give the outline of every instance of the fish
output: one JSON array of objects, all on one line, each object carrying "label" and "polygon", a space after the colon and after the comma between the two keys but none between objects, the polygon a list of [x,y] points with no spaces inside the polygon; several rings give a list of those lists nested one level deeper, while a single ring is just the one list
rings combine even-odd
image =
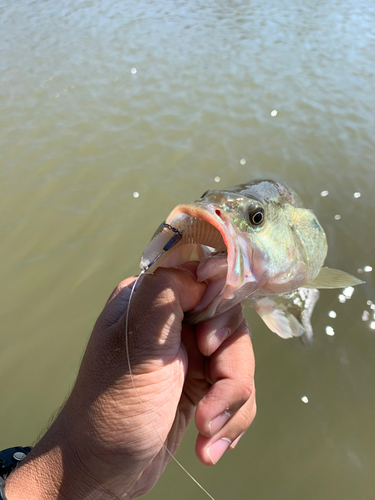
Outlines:
[{"label": "fish", "polygon": [[152,273],[159,267],[180,267],[189,262],[199,262],[196,274],[198,282],[207,282],[207,290],[196,308],[185,315],[184,321],[195,324],[220,314],[239,303],[252,307],[259,315],[270,330],[285,339],[299,337],[305,345],[310,345],[313,339],[311,316],[319,295],[319,289],[342,288],[362,284],[361,280],[343,271],[323,267],[328,248],[326,235],[313,211],[305,207],[296,192],[283,182],[269,179],[257,179],[228,188],[208,190],[197,201],[176,206],[157,230],[141,256],[140,267],[143,273]]}]

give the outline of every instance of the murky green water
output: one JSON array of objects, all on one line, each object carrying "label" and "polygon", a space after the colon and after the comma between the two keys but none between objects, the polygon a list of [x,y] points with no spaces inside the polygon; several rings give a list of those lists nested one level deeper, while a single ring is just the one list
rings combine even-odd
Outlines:
[{"label": "murky green water", "polygon": [[[231,185],[261,176],[285,180],[317,214],[327,233],[330,248],[327,264],[357,275],[357,269],[375,265],[374,189],[375,185],[375,6],[370,0],[213,2],[183,1],[34,1],[0,2],[0,94],[1,324],[0,379],[1,383],[0,438],[2,447],[31,443],[43,429],[52,412],[61,405],[75,379],[80,358],[94,322],[110,292],[122,278],[137,272],[139,256],[154,230],[176,204],[198,198],[206,189]],[[372,499],[375,494],[375,336],[373,311],[367,301],[375,301],[373,271],[361,275],[367,282],[344,303],[339,303],[338,291],[324,291],[314,314],[315,345],[308,351],[297,341],[283,341],[273,334],[249,311],[257,363],[258,417],[238,447],[213,468],[205,468],[194,456],[195,431],[192,426],[179,452],[179,459],[217,499],[295,500]],[[150,500],[205,498],[175,464],[171,464],[154,491],[147,496]],[[334,327],[335,336],[326,336],[326,326]],[[370,319],[361,320],[366,309]],[[332,309],[338,317],[327,316]]]}]

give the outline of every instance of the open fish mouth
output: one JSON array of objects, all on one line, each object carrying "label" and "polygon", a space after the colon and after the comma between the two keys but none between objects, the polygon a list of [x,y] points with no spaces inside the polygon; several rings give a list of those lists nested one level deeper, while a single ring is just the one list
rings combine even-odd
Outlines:
[{"label": "open fish mouth", "polygon": [[[196,203],[178,205],[159,228],[142,255],[140,267],[147,272],[153,272],[159,267],[178,267],[192,261],[198,261],[197,277],[198,281],[205,281],[208,285],[206,293],[194,312],[201,311],[205,309],[215,301],[219,303],[228,290],[238,289],[242,285],[243,271],[243,262],[238,239],[238,235],[226,213],[213,205]],[[179,240],[170,250],[163,252],[165,246],[173,236],[173,231],[178,232],[181,236]]]},{"label": "open fish mouth", "polygon": [[[201,261],[210,254],[225,254],[231,257],[234,252],[234,245],[231,233],[222,217],[222,212],[210,206],[195,203],[191,204],[178,205],[170,214],[165,222],[158,229],[143,253],[140,265],[142,269],[147,268],[147,272],[153,272],[158,266],[169,267],[175,267],[190,261]],[[177,244],[170,250],[161,255],[153,265],[148,266],[162,250],[171,238],[171,228],[182,236]],[[183,246],[190,246],[183,250]]]}]

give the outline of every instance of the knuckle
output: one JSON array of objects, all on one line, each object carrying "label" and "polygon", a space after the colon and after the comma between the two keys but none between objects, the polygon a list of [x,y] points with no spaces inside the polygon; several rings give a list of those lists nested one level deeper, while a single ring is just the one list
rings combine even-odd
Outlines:
[{"label": "knuckle", "polygon": [[241,386],[240,393],[241,400],[243,401],[243,404],[247,402],[250,398],[252,395],[254,390],[254,386],[253,382],[250,378],[249,380],[244,381]]},{"label": "knuckle", "polygon": [[250,417],[250,415],[248,411],[244,412],[240,415],[239,424],[241,431],[246,431],[250,424],[251,424],[252,420]]},{"label": "knuckle", "polygon": [[125,286],[121,284],[123,283],[121,283],[116,286],[112,295],[116,296],[121,292],[124,287]]},{"label": "knuckle", "polygon": [[243,430],[247,429],[251,424],[255,418],[257,409],[255,401],[250,404],[244,405],[241,411],[239,416],[240,416],[241,423],[240,425],[242,429]]},{"label": "knuckle", "polygon": [[110,295],[106,303],[107,306],[120,292],[122,288],[121,285],[122,284],[118,284],[114,289]]},{"label": "knuckle", "polygon": [[244,415],[244,422],[246,430],[250,425],[251,425],[255,418],[257,408],[255,403],[254,403],[246,409],[246,411]]}]

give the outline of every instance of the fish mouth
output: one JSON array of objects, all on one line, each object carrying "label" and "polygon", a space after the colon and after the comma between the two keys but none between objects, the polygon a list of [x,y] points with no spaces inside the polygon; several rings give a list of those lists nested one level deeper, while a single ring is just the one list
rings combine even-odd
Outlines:
[{"label": "fish mouth", "polygon": [[[228,217],[223,210],[211,204],[204,204],[196,203],[178,205],[169,215],[164,224],[164,229],[157,233],[146,248],[141,258],[141,268],[146,268],[152,273],[158,266],[169,267],[176,267],[191,261],[201,261],[209,256],[216,255],[225,255],[228,266],[228,277],[231,273],[229,269],[233,267],[232,263],[238,261],[238,248],[235,231]],[[174,234],[170,228],[180,233],[182,237],[171,249],[162,254],[152,266],[147,267],[161,252],[164,246]]]},{"label": "fish mouth", "polygon": [[211,248],[217,253],[226,253],[228,260],[231,260],[235,250],[235,246],[230,229],[231,225],[227,217],[223,211],[211,204],[205,204],[196,203],[190,204],[178,205],[171,213],[165,222],[182,230],[182,238],[181,245],[188,244],[193,244],[205,246]]}]

